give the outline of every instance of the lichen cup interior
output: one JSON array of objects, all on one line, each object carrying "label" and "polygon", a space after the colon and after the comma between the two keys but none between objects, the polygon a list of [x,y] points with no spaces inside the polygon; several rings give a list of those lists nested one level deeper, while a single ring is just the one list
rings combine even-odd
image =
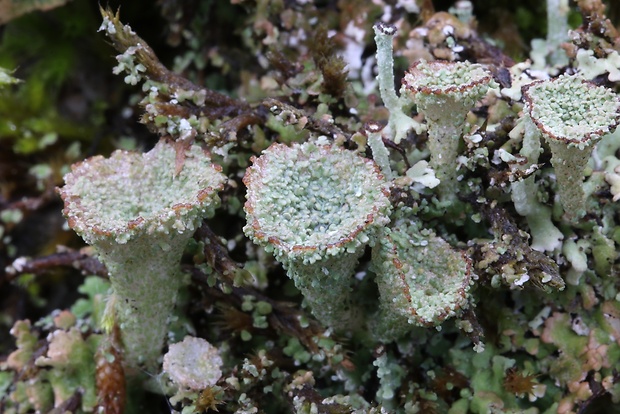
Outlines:
[{"label": "lichen cup interior", "polygon": [[212,216],[220,201],[217,192],[222,189],[226,179],[219,166],[212,164],[209,156],[196,144],[185,150],[162,139],[148,154],[116,150],[109,158],[95,156],[72,166],[72,171],[65,176],[65,186],[58,191],[65,204],[63,212],[71,228],[96,250],[109,272],[114,292],[112,298],[114,315],[120,325],[127,366],[143,366],[150,370],[156,370],[167,329],[167,320],[174,305],[177,292],[182,280],[179,264],[182,252],[201,219]]}]

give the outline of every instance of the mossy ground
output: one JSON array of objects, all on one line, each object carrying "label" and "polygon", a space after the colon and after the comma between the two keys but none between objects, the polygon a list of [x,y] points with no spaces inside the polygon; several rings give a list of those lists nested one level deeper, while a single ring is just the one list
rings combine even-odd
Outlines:
[{"label": "mossy ground", "polygon": [[[468,26],[446,12],[451,2],[424,2],[420,13],[407,12],[406,1],[225,1],[163,0],[156,3],[128,2],[120,8],[120,19],[149,45],[160,62],[146,62],[146,87],[128,85],[112,73],[118,53],[97,29],[102,24],[97,4],[84,0],[74,0],[54,9],[31,11],[0,26],[0,65],[23,82],[0,88],[0,270],[0,314],[0,412],[92,411],[97,403],[112,412],[125,405],[125,412],[207,412],[215,406],[222,413],[343,412],[449,412],[606,413],[620,411],[620,295],[619,272],[620,217],[617,199],[619,135],[602,143],[586,172],[587,214],[578,224],[563,219],[550,152],[544,145],[534,173],[514,167],[520,161],[521,137],[510,136],[524,103],[516,97],[486,97],[467,115],[468,135],[461,143],[456,199],[446,206],[433,189],[406,179],[412,165],[429,158],[426,135],[410,133],[398,146],[386,141],[395,177],[390,202],[415,208],[419,225],[471,258],[474,274],[467,311],[435,328],[414,328],[398,340],[383,344],[367,332],[332,332],[313,319],[284,269],[243,235],[245,188],[241,180],[251,160],[275,141],[289,145],[322,134],[336,145],[372,158],[362,131],[367,122],[387,123],[389,115],[382,104],[371,68],[374,51],[372,24],[382,18],[399,26],[394,45],[396,82],[417,58],[467,60],[490,65],[498,85],[509,87],[511,66],[529,56],[531,39],[545,37],[545,2],[480,1],[473,4],[477,25]],[[223,376],[216,386],[183,394],[156,373],[123,373],[116,334],[103,332],[100,321],[108,289],[106,269],[64,224],[61,201],[54,191],[71,164],[94,155],[109,156],[114,149],[150,150],[163,134],[178,139],[187,129],[191,125],[192,138],[208,147],[228,178],[220,208],[188,245],[182,263],[188,284],[181,293],[170,321],[170,342],[181,341],[187,333],[207,340],[223,354]],[[548,207],[549,217],[565,239],[553,252],[532,250],[528,220],[515,212],[509,185],[529,174],[536,177],[537,200]],[[620,38],[612,30],[593,32],[592,27],[606,27],[602,18],[580,29],[576,48],[593,50],[598,59],[620,48]],[[356,271],[355,291],[368,316],[380,307],[367,248]],[[576,30],[586,20],[575,6],[570,8],[569,23]],[[612,26],[619,24],[620,3],[611,1],[607,13]],[[593,81],[618,92],[620,85],[600,74]],[[548,69],[553,75],[579,68],[571,56],[569,67]],[[30,2],[40,9],[47,2]]]}]

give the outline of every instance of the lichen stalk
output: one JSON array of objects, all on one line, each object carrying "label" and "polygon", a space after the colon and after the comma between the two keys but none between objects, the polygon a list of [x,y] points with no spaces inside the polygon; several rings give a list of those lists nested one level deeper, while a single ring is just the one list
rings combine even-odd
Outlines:
[{"label": "lichen stalk", "polygon": [[177,293],[182,283],[183,277],[179,264],[184,248],[191,237],[191,231],[183,234],[172,234],[166,244],[162,244],[159,235],[146,235],[129,241],[125,244],[107,243],[102,242],[94,245],[99,254],[99,259],[107,266],[113,287],[115,304],[115,312],[120,324],[126,359],[144,365],[150,369],[154,369],[168,330],[167,320],[176,302]]},{"label": "lichen stalk", "polygon": [[575,182],[574,180],[567,180],[567,177],[573,177],[576,171],[584,171],[591,154],[592,148],[586,151],[565,151],[566,145],[562,143],[553,141],[548,141],[549,146],[553,154],[551,160],[553,166],[555,171],[557,182],[557,191],[563,207],[569,218],[579,218],[585,215],[585,205],[586,201],[582,183],[583,178]]},{"label": "lichen stalk", "polygon": [[[536,173],[531,171],[529,176],[521,180],[513,182],[511,186],[511,196],[517,213],[526,217],[532,238],[531,247],[538,251],[553,251],[562,245],[563,234],[553,223],[551,219],[551,209],[541,203],[538,199],[538,188],[535,181]],[[512,168],[523,172],[536,167],[541,150],[540,133],[529,116],[526,116],[518,129],[523,128],[522,148],[519,154],[527,159],[525,163],[516,165]]]},{"label": "lichen stalk", "polygon": [[362,323],[362,312],[354,293],[352,271],[357,264],[359,259],[364,252],[364,245],[354,251],[345,254],[323,259],[308,265],[298,261],[290,261],[287,266],[287,273],[302,294],[306,303],[310,305],[313,315],[325,324],[340,330],[345,329],[354,330],[360,327]]},{"label": "lichen stalk", "polygon": [[367,141],[370,148],[371,148],[374,161],[379,165],[383,174],[388,181],[393,179],[393,173],[390,165],[389,152],[383,141],[382,132],[383,127],[379,124],[374,122],[371,122],[365,125],[364,132],[367,136]]},{"label": "lichen stalk", "polygon": [[547,46],[550,52],[550,64],[558,66],[565,65],[567,61],[566,52],[561,48],[561,44],[568,40],[569,27],[568,22],[568,13],[569,11],[568,0],[547,0]]},{"label": "lichen stalk", "polygon": [[394,81],[393,46],[393,39],[397,31],[395,27],[380,22],[374,25],[373,29],[375,33],[375,42],[377,46],[377,51],[376,56],[378,67],[378,72],[377,79],[379,83],[379,88],[381,97],[386,107],[392,111],[400,107],[399,99],[394,89]]},{"label": "lichen stalk", "polygon": [[423,126],[412,118],[404,113],[404,107],[412,106],[410,102],[397,96],[394,87],[393,40],[397,32],[394,26],[379,22],[373,26],[377,48],[376,56],[378,71],[377,79],[379,83],[380,94],[385,106],[390,112],[388,123],[389,131],[393,141],[398,145],[412,128],[419,134],[424,130]]},{"label": "lichen stalk", "polygon": [[[458,172],[456,160],[458,159],[460,139],[464,130],[465,115],[459,110],[452,112],[455,103],[450,100],[437,100],[437,102],[419,106],[420,111],[427,114],[429,139],[428,146],[431,154],[430,165],[436,171],[436,175],[440,182],[439,190],[444,194],[453,194],[456,187],[456,180]],[[430,114],[442,111],[442,108],[446,108],[446,114],[440,117],[434,117]]]}]

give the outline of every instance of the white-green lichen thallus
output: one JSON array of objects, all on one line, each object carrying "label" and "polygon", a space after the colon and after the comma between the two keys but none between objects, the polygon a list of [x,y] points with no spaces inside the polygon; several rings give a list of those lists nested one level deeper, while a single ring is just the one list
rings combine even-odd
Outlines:
[{"label": "white-green lichen thallus", "polygon": [[380,168],[386,180],[390,180],[394,179],[390,164],[389,152],[383,141],[382,131],[383,127],[378,123],[374,122],[370,122],[365,125],[363,132],[367,137],[367,141],[368,145],[371,149],[374,160]]},{"label": "white-green lichen thallus", "polygon": [[378,73],[377,78],[379,85],[380,94],[385,106],[389,111],[388,131],[392,139],[397,145],[413,128],[418,134],[424,132],[424,126],[406,114],[413,103],[405,96],[397,96],[394,85],[393,39],[397,32],[396,27],[382,22],[374,24],[373,29],[375,33],[375,41],[377,48],[376,56]]},{"label": "white-green lichen thallus", "polygon": [[218,349],[207,341],[201,338],[186,336],[183,341],[170,345],[168,351],[164,356],[163,361],[163,370],[177,387],[181,389],[187,389],[199,391],[215,385],[222,375],[221,369],[223,364],[222,358],[219,353]]},{"label": "white-green lichen thallus", "polygon": [[378,230],[388,223],[390,209],[388,185],[375,163],[352,152],[326,143],[307,143],[290,147],[280,144],[273,144],[249,167],[244,178],[247,189],[245,209],[248,221],[244,231],[255,243],[265,247],[282,263],[316,316],[323,324],[339,329],[354,329],[360,317],[351,289],[354,268],[366,245],[374,243]]},{"label": "white-green lichen thallus", "polygon": [[202,149],[195,145],[186,150],[161,140],[150,152],[143,154],[117,150],[108,158],[96,156],[72,166],[72,171],[64,177],[66,185],[58,190],[65,204],[64,213],[71,228],[96,250],[108,270],[113,289],[113,312],[121,328],[126,360],[130,367],[142,365],[151,371],[155,371],[167,331],[167,320],[174,306],[177,292],[182,280],[179,263],[185,246],[202,219],[211,216],[220,202],[217,192],[223,188],[225,177]]},{"label": "white-green lichen thallus", "polygon": [[431,154],[430,165],[435,170],[440,181],[439,189],[443,198],[450,198],[454,196],[455,192],[457,173],[456,164],[460,142],[465,130],[467,114],[487,92],[490,86],[494,85],[492,75],[484,66],[467,62],[425,61],[418,61],[412,65],[405,75],[402,81],[401,96],[405,96],[412,100],[417,106],[418,111],[423,114],[427,122],[428,136],[428,146]]},{"label": "white-green lichen thallus", "polygon": [[516,181],[511,184],[511,196],[516,212],[525,217],[530,228],[531,242],[531,248],[540,251],[553,251],[561,246],[564,235],[554,224],[552,220],[552,211],[550,207],[543,204],[539,199],[538,194],[539,190],[536,181],[536,173],[531,171],[536,171],[541,150],[540,134],[537,128],[530,118],[525,116],[510,133],[511,138],[517,138],[520,134],[522,145],[519,154],[526,160],[522,163],[514,163],[511,168],[516,171],[527,172],[532,174],[521,180]]},{"label": "white-green lichen thallus", "polygon": [[585,195],[583,187],[584,170],[596,143],[605,135],[613,131],[620,120],[620,101],[613,91],[589,82],[578,76],[569,76],[563,75],[554,79],[534,82],[523,89],[526,105],[525,110],[549,145],[552,153],[551,162],[554,168],[557,182],[557,190],[567,218],[572,220],[585,216]]}]

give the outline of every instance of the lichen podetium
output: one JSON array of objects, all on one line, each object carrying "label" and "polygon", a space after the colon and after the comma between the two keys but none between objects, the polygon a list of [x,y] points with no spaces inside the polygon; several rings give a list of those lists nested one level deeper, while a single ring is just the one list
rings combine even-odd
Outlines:
[{"label": "lichen podetium", "polygon": [[[58,190],[65,204],[64,212],[70,227],[95,248],[101,261],[107,266],[114,291],[112,312],[121,328],[126,360],[130,366],[144,366],[153,372],[157,371],[158,361],[167,331],[167,320],[171,313],[182,278],[179,262],[184,249],[193,232],[202,219],[211,215],[219,204],[218,192],[223,186],[225,178],[220,172],[221,168],[212,164],[208,155],[196,145],[186,150],[163,140],[146,154],[118,150],[108,159],[97,156],[73,166],[71,172],[65,176],[66,185]],[[184,151],[182,168],[177,172],[178,165],[177,151]]]}]

